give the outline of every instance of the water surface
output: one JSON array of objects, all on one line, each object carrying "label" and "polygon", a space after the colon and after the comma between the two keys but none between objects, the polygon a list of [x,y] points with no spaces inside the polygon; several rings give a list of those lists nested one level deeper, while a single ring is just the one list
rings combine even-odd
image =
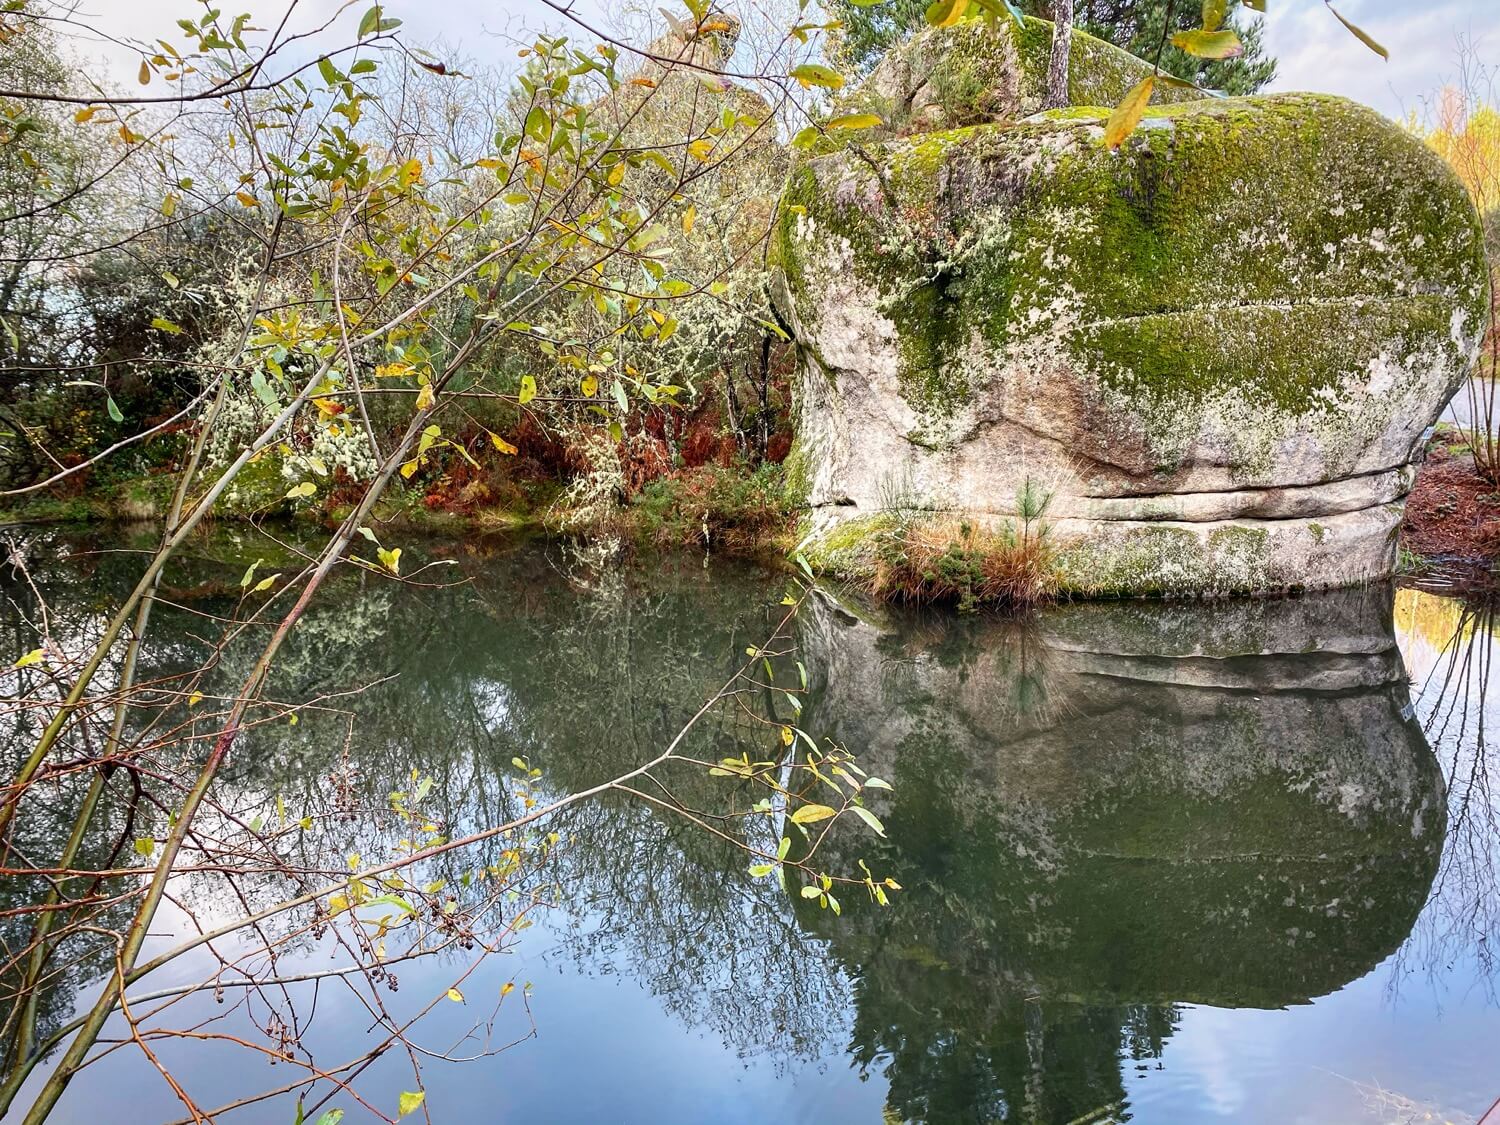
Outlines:
[{"label": "water surface", "polygon": [[[1497,809],[1483,774],[1490,615],[1432,595],[1380,587],[1315,597],[1213,604],[1134,603],[1056,607],[1026,621],[878,609],[829,588],[809,599],[777,675],[804,663],[809,683],[801,719],[770,693],[755,706],[847,748],[894,788],[874,804],[887,833],[838,832],[830,864],[893,875],[905,888],[886,909],[848,899],[841,917],[747,874],[745,855],[668,812],[611,794],[558,816],[559,847],[531,889],[541,903],[509,953],[486,959],[419,1035],[434,1053],[483,1057],[421,1063],[433,1121],[1383,1122],[1476,1120],[1500,1093],[1500,1013],[1495,992]],[[769,632],[791,579],[780,570],[687,557],[590,567],[557,546],[427,546],[458,561],[407,586],[352,574],[315,606],[270,688],[276,698],[324,702],[252,733],[235,753],[229,784],[253,803],[369,809],[417,769],[434,777],[433,814],[458,830],[517,812],[516,757],[539,769],[547,794],[585,789],[651,757]],[[192,665],[206,649],[204,619],[270,547],[247,532],[203,542],[173,578],[146,656],[148,677]],[[30,546],[31,574],[56,615],[83,633],[140,563],[118,547],[44,532]],[[120,1049],[86,1070],[64,1098],[58,1120],[146,1123],[180,1119],[184,1108],[137,1051]],[[202,1106],[217,1106],[290,1078],[227,1042],[170,1041],[159,1048]],[[301,1039],[323,1062],[358,1054],[374,1016],[354,988],[331,983],[296,1001],[316,1014]],[[705,757],[765,756],[777,729],[730,705],[695,729],[690,746]],[[450,958],[403,968],[393,1009],[438,995],[464,966]],[[390,1113],[413,1076],[408,1058],[382,1057],[361,1079],[367,1096]],[[47,997],[53,1026],[88,995],[102,967],[86,962]],[[352,811],[332,845],[373,855],[391,826]],[[696,771],[672,779],[677,799],[711,808],[731,782]],[[16,651],[32,647],[15,616],[32,610],[33,592],[8,578]],[[292,1121],[290,1094],[223,1120]],[[207,953],[172,967],[156,987],[194,980],[211,966]],[[206,995],[178,1004],[175,1024],[221,1014]],[[247,1006],[222,1020],[249,1038],[268,1014]],[[334,963],[338,951],[311,941],[294,953],[308,967]],[[511,981],[530,1003],[489,1003]],[[174,913],[158,924],[162,946],[187,919]],[[376,1119],[337,1095],[348,1121]],[[226,654],[223,682],[242,671]]]}]

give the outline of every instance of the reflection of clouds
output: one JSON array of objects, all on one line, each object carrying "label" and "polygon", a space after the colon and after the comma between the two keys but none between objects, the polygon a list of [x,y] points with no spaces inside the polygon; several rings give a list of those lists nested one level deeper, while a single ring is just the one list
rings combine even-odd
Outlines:
[{"label": "reflection of clouds", "polygon": [[1207,1103],[1219,1117],[1234,1118],[1247,1103],[1247,1070],[1242,1043],[1234,1041],[1236,1012],[1213,1008],[1190,1008],[1184,1010],[1178,1034],[1167,1048],[1169,1061],[1175,1067],[1183,1067],[1191,1071]]}]

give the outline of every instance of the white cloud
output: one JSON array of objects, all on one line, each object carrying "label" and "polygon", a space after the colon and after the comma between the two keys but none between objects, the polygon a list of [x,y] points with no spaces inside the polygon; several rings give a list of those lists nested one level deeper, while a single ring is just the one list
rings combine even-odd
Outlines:
[{"label": "white cloud", "polygon": [[1320,0],[1304,0],[1294,8],[1284,1],[1271,5],[1266,27],[1267,47],[1279,59],[1278,74],[1272,90],[1308,90],[1338,94],[1368,104],[1392,117],[1402,118],[1408,110],[1421,111],[1423,98],[1433,94],[1454,69],[1456,37],[1464,33],[1480,41],[1481,53],[1500,62],[1500,9],[1493,0],[1432,0],[1414,4],[1406,0],[1339,0],[1338,9],[1391,52],[1387,63],[1342,27]]}]

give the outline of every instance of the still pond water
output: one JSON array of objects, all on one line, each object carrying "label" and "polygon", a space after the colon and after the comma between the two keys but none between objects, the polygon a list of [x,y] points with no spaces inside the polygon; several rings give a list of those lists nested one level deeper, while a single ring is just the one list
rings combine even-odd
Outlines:
[{"label": "still pond water", "polygon": [[[864,860],[905,887],[886,910],[851,902],[840,918],[746,873],[746,857],[665,813],[613,796],[561,814],[551,876],[562,889],[506,954],[489,958],[463,983],[468,1003],[439,1006],[419,1037],[436,1051],[520,1041],[492,1057],[422,1065],[433,1121],[458,1122],[1310,1122],[1476,1121],[1499,1095],[1500,800],[1483,771],[1492,614],[1426,592],[1381,588],[1312,597],[1217,604],[1118,604],[1057,607],[1025,622],[871,608],[830,591],[813,596],[792,629],[810,683],[801,727],[846,746],[894,788],[878,805],[888,836],[848,833],[836,863]],[[654,755],[784,613],[785,572],[683,556],[623,567],[591,568],[557,546],[500,544],[427,548],[459,565],[423,573],[424,588],[353,575],[314,608],[272,688],[284,700],[372,685],[331,712],[256,731],[236,754],[231,784],[295,808],[336,784],[387,793],[417,768],[437,779],[431,803],[452,826],[487,824],[510,810],[515,757],[528,759],[551,794],[590,786]],[[197,659],[214,591],[272,548],[247,531],[201,543],[175,588],[187,609],[162,613],[148,653],[148,675]],[[119,1050],[85,1072],[62,1101],[58,1121],[132,1125],[180,1119],[183,1107],[136,1050]],[[42,531],[30,546],[33,577],[57,614],[97,614],[140,563],[117,547]],[[160,1050],[202,1106],[218,1106],[291,1078],[225,1045],[165,1043]],[[372,1017],[347,988],[324,987],[306,1043],[328,1060],[358,1055]],[[766,730],[727,709],[694,736],[703,755],[765,754]],[[413,1083],[409,1059],[383,1057],[364,1076],[366,1096],[387,1108]],[[400,997],[440,994],[463,968],[451,959],[404,969]],[[289,1123],[291,1096],[222,1119]],[[198,979],[209,969],[203,956],[150,979],[157,988]],[[92,993],[87,972],[52,1002],[60,1018]],[[524,1005],[477,1005],[508,982],[532,987]],[[331,951],[313,946],[298,957],[326,968]],[[375,1119],[345,1098],[346,1123]],[[371,847],[352,822],[342,847]],[[724,779],[684,781],[706,793]],[[153,940],[171,944],[172,916]]]}]

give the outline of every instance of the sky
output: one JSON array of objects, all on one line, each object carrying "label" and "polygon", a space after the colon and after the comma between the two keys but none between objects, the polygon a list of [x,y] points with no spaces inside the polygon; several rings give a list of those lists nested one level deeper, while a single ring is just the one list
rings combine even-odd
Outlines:
[{"label": "sky", "polygon": [[[1455,72],[1455,44],[1460,34],[1477,41],[1481,58],[1500,65],[1500,0],[1335,0],[1340,12],[1389,49],[1391,59],[1385,63],[1339,24],[1322,0],[1269,0],[1265,31],[1269,49],[1279,60],[1279,73],[1271,89],[1329,92],[1353,98],[1398,119],[1416,110]],[[555,24],[559,17],[541,0],[385,0],[386,14],[404,19],[405,31],[417,42],[444,41],[470,57],[513,58],[514,36],[521,28]],[[81,0],[80,18],[115,36],[165,35],[176,39],[175,19],[201,9],[195,0]],[[94,52],[107,55],[109,71],[121,85],[132,85],[139,57],[101,46]],[[339,8],[338,0],[299,0],[298,15],[305,25]],[[220,5],[227,13],[246,8],[263,12],[282,9],[280,0],[230,0]],[[603,20],[602,9],[620,0],[575,0],[579,14],[590,20]],[[355,0],[342,19],[353,25],[367,0]],[[720,0],[732,10],[735,0]]]}]

